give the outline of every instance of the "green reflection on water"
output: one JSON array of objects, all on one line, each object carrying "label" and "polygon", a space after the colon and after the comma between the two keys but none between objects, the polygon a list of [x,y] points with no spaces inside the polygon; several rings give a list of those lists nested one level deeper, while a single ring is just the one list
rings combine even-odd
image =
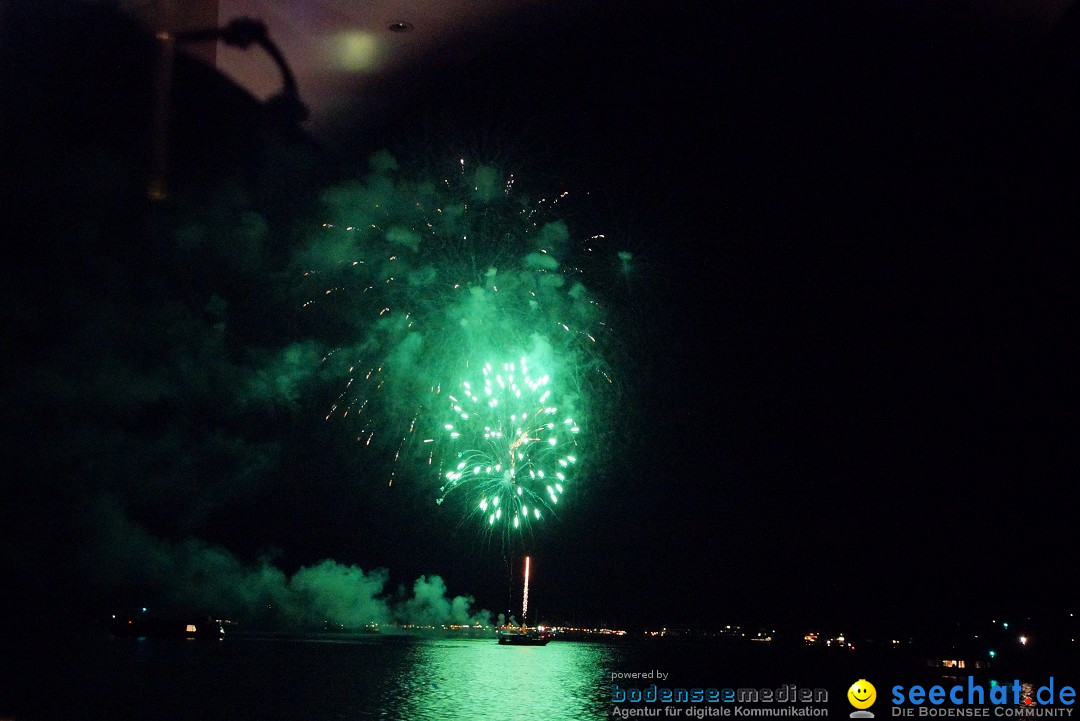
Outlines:
[{"label": "green reflection on water", "polygon": [[386,704],[403,718],[441,720],[459,719],[492,720],[533,719],[602,719],[610,710],[610,687],[606,676],[616,650],[607,646],[555,641],[543,647],[502,647],[493,640],[437,640],[418,645],[411,655],[411,666],[399,679]]}]

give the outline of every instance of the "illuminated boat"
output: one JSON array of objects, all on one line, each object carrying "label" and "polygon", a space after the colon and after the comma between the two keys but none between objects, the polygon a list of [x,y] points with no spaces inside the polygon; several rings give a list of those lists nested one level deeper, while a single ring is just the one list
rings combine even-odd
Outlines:
[{"label": "illuminated boat", "polygon": [[523,620],[527,617],[528,609],[530,558],[526,556],[525,563],[522,614],[523,621],[521,627],[509,624],[497,628],[497,637],[499,645],[534,646],[545,646],[555,635],[543,627],[529,628]]},{"label": "illuminated boat", "polygon": [[497,632],[498,644],[503,645],[532,646],[543,646],[553,639],[554,635],[552,632],[540,629],[532,629],[513,627],[502,627]]}]

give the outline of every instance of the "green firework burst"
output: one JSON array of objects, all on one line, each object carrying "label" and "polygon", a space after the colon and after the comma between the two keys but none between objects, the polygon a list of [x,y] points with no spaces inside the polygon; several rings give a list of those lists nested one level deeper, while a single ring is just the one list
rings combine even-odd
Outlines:
[{"label": "green firework burst", "polygon": [[577,437],[581,429],[574,419],[561,413],[556,403],[551,374],[531,370],[527,357],[497,365],[486,363],[480,367],[480,379],[463,380],[457,394],[449,394],[454,421],[445,423],[443,428],[450,440],[451,451],[445,455],[454,464],[453,469],[444,473],[445,482],[440,490],[443,496],[456,491],[468,493],[472,504],[491,527],[503,522],[515,528],[539,519],[557,504],[577,460]]},{"label": "green firework burst", "polygon": [[590,261],[605,251],[603,236],[576,237],[558,211],[568,202],[566,193],[529,203],[516,189],[516,179],[483,165],[472,168],[462,160],[440,178],[404,179],[392,157],[379,155],[365,180],[334,189],[325,198],[330,219],[305,252],[303,270],[311,292],[304,306],[318,311],[323,326],[335,329],[324,364],[329,374],[347,379],[327,418],[348,421],[362,444],[388,460],[388,484],[401,476],[432,482],[436,501],[467,494],[471,512],[480,512],[488,526],[522,527],[548,515],[566,491],[568,478],[582,479],[585,460],[599,445],[589,439],[587,419],[608,413],[613,397],[612,377],[602,349],[610,335],[605,307],[586,286]]}]

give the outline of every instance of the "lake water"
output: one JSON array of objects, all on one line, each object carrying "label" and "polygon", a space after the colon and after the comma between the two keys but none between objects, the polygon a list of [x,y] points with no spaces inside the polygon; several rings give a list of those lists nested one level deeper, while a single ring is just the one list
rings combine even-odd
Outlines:
[{"label": "lake water", "polygon": [[[846,719],[851,709],[844,696],[848,686],[859,678],[898,680],[898,674],[857,655],[814,654],[714,644],[681,644],[638,641],[611,643],[556,640],[544,647],[505,647],[490,639],[378,636],[335,639],[124,639],[103,635],[6,654],[0,689],[0,718],[24,721],[61,719],[174,720],[364,719],[510,721],[517,719],[563,720],[613,718],[612,686],[644,688],[651,684],[673,687],[772,687],[827,688],[829,716]],[[613,680],[611,675],[656,672],[669,674],[666,680],[626,677]],[[878,691],[884,702],[889,687],[879,680]]]},{"label": "lake water", "polygon": [[21,655],[3,680],[0,714],[17,719],[260,719],[453,719],[602,718],[609,709],[610,691],[602,670],[620,665],[621,648],[602,644],[552,643],[545,647],[504,647],[489,639],[421,639],[405,637],[378,637],[342,640],[234,640],[131,639],[107,638],[83,641],[50,654]]}]

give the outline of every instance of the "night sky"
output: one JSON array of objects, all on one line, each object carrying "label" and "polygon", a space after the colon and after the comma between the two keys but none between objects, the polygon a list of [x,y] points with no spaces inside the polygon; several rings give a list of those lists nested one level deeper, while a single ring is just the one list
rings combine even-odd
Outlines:
[{"label": "night sky", "polygon": [[610,355],[624,395],[609,419],[609,455],[574,487],[564,507],[524,542],[535,563],[533,602],[551,620],[636,627],[752,623],[885,625],[1069,607],[1076,550],[1076,113],[1078,20],[1050,4],[1019,11],[954,3],[710,3],[709,10],[660,6],[534,10],[448,50],[427,67],[380,80],[380,113],[316,139],[297,132],[216,73],[186,61],[174,69],[169,201],[149,204],[143,191],[153,169],[154,45],[124,22],[96,8],[49,1],[29,10],[2,3],[0,108],[5,236],[3,395],[5,498],[0,515],[0,557],[17,611],[41,617],[92,616],[139,605],[186,605],[211,611],[220,586],[270,566],[286,576],[331,558],[336,568],[386,569],[385,596],[432,574],[444,579],[447,596],[473,596],[475,609],[506,610],[510,568],[500,545],[435,503],[431,488],[404,478],[387,488],[383,469],[342,424],[323,421],[337,386],[284,350],[317,335],[296,312],[299,291],[288,261],[321,220],[320,190],[366,173],[368,155],[383,148],[405,160],[438,164],[462,154],[500,164],[539,193],[571,191],[569,224],[581,235],[606,234],[610,251],[631,250],[635,270],[605,291],[618,339]]}]

